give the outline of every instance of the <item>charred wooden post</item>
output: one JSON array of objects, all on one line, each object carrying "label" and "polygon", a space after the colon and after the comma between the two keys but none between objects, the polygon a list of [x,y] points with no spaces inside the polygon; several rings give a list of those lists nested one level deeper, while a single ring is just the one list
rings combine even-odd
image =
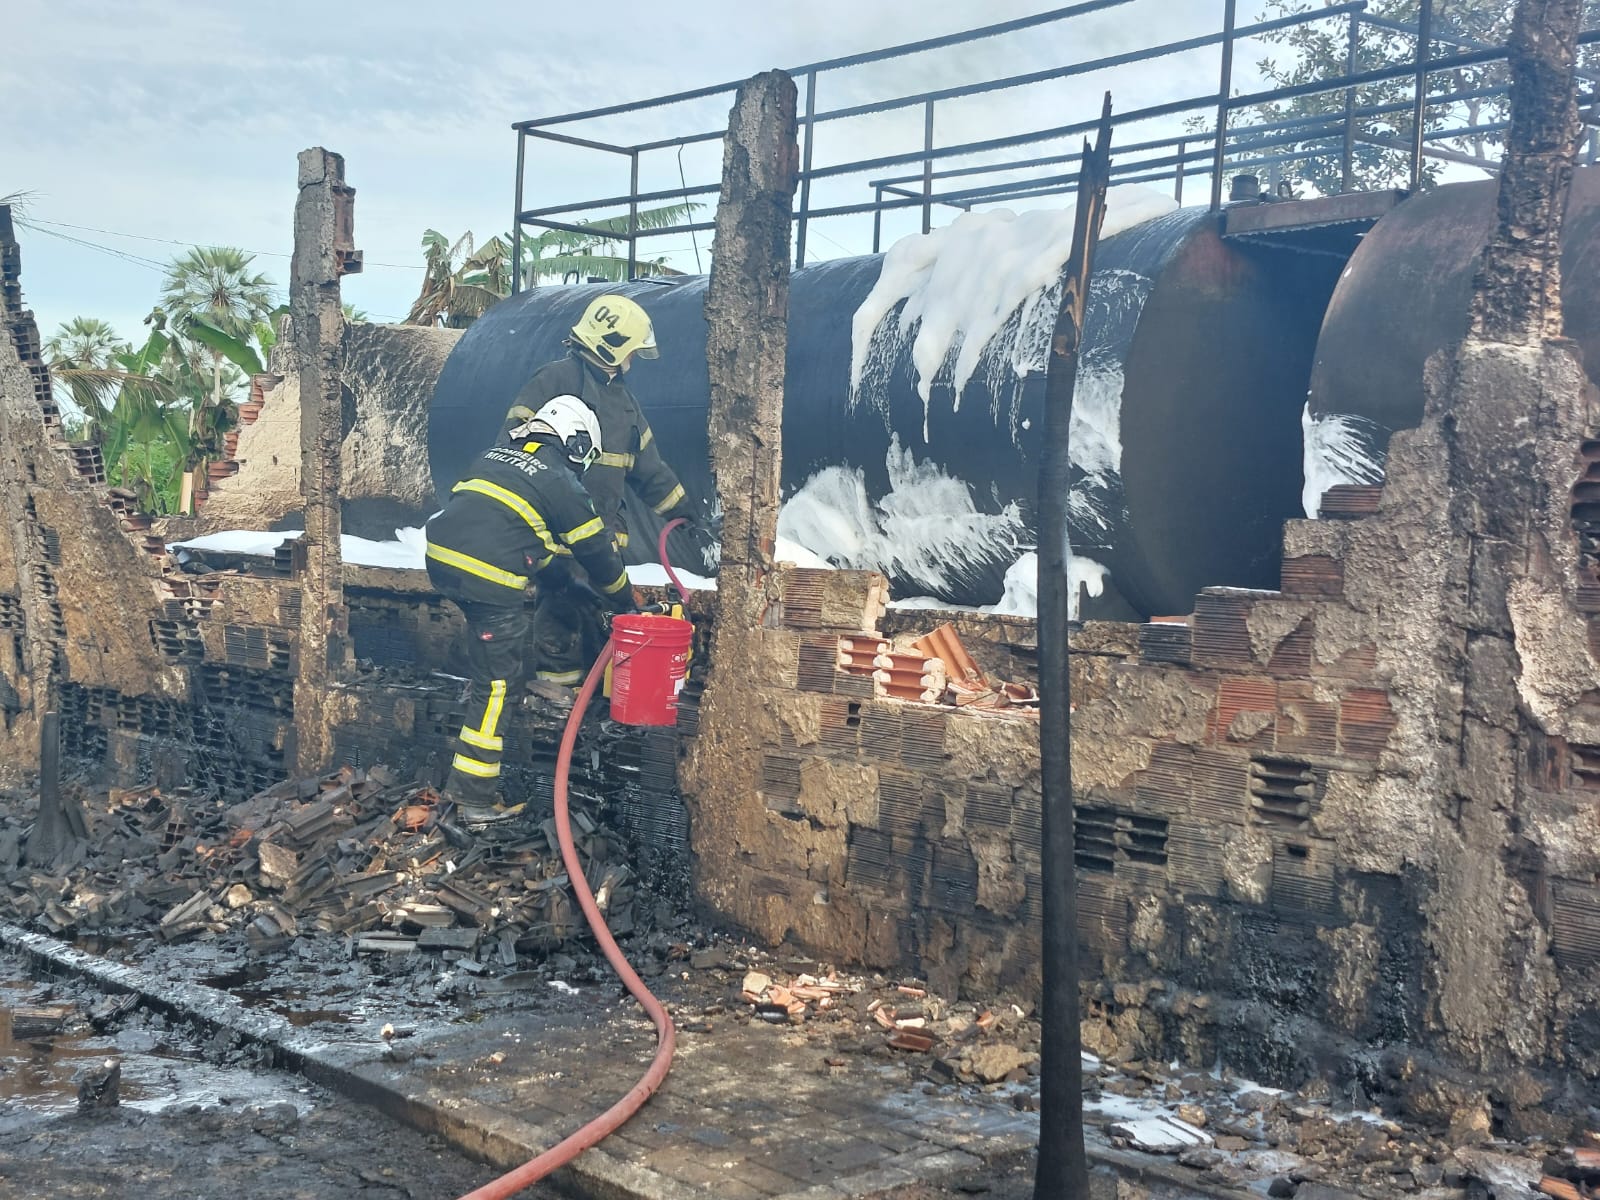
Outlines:
[{"label": "charred wooden post", "polygon": [[730,118],[706,307],[710,403],[708,419],[712,463],[723,511],[719,600],[723,617],[718,629],[738,633],[760,624],[760,584],[771,573],[780,501],[781,429],[787,333],[791,203],[797,180],[795,86],[785,74],[775,71],[748,81],[740,90]]},{"label": "charred wooden post", "polygon": [[32,865],[49,866],[73,851],[88,833],[84,815],[78,803],[65,801],[60,788],[61,765],[61,735],[59,714],[52,710],[44,713],[40,719],[39,778],[39,808],[26,847],[26,860]]},{"label": "charred wooden post", "polygon": [[[1592,391],[1573,343],[1563,341],[1559,257],[1563,215],[1579,141],[1574,79],[1580,0],[1521,0],[1511,39],[1512,109],[1498,196],[1498,214],[1475,283],[1469,336],[1430,386],[1429,414],[1447,447],[1449,545],[1436,544],[1445,564],[1439,661],[1444,678],[1459,681],[1458,708],[1444,715],[1440,749],[1450,824],[1439,839],[1437,1002],[1451,1052],[1484,1070],[1547,1051],[1549,1033],[1512,1028],[1505,1015],[1520,1011],[1553,985],[1551,957],[1526,930],[1540,928],[1540,901],[1525,880],[1544,877],[1564,851],[1559,837],[1524,832],[1542,828],[1540,784],[1527,767],[1550,745],[1564,747],[1587,739],[1582,693],[1600,675],[1580,594],[1594,578],[1574,533],[1574,452],[1595,434]],[[1517,863],[1506,850],[1528,838]]]},{"label": "charred wooden post", "polygon": [[761,837],[764,812],[751,809],[749,781],[760,774],[763,741],[780,736],[774,717],[754,701],[763,686],[781,673],[764,621],[778,601],[773,556],[780,499],[781,428],[787,343],[791,210],[798,172],[796,87],[786,74],[771,71],[742,84],[730,115],[706,309],[710,402],[708,421],[711,459],[723,512],[717,617],[712,632],[712,667],[700,707],[700,734],[680,776],[695,826],[697,889],[703,901],[749,917],[734,901],[740,888],[723,857]]},{"label": "charred wooden post", "polygon": [[1110,98],[1107,94],[1095,146],[1085,144],[1078,186],[1076,223],[1054,335],[1046,385],[1039,505],[1038,608],[1043,901],[1041,1125],[1035,1192],[1037,1200],[1088,1197],[1088,1179],[1083,1132],[1074,811],[1071,776],[1070,722],[1068,505],[1072,485],[1069,430],[1086,304],[1096,245],[1105,215],[1105,197],[1109,180]]},{"label": "charred wooden post", "polygon": [[1510,128],[1507,135],[1498,198],[1498,220],[1480,267],[1473,310],[1473,332],[1488,341],[1529,343],[1562,336],[1559,265],[1562,218],[1581,139],[1575,74],[1583,0],[1520,0],[1508,49],[1512,75]]},{"label": "charred wooden post", "polygon": [[340,482],[341,478],[343,321],[339,279],[361,269],[360,253],[352,249],[354,189],[345,185],[343,157],[318,147],[300,153],[290,293],[294,348],[300,372],[301,488],[304,499],[305,533],[296,553],[302,590],[298,672],[294,692],[296,759],[300,773],[313,773],[328,764],[332,756],[333,686],[346,659],[348,623],[342,584]]}]

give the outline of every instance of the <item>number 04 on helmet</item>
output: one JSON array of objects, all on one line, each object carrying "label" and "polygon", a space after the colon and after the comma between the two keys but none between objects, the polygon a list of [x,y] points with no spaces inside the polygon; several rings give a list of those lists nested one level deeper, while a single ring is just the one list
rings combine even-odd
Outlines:
[{"label": "number 04 on helmet", "polygon": [[608,294],[599,297],[590,303],[571,331],[573,340],[603,365],[618,370],[625,370],[631,357],[636,354],[643,359],[656,359],[658,355],[652,324],[648,316],[637,303],[621,295]]}]

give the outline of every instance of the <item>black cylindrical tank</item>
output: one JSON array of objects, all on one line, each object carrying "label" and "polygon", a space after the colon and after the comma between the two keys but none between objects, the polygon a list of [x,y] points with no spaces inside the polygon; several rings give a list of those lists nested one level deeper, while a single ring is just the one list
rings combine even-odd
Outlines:
[{"label": "black cylindrical tank", "polygon": [[[1339,264],[1310,256],[1244,249],[1221,239],[1216,216],[1191,208],[1104,238],[1097,253],[1074,420],[1073,552],[1106,568],[1105,592],[1084,615],[1128,616],[1188,612],[1196,590],[1206,585],[1277,586],[1281,522],[1297,511],[1300,486],[1300,417],[1318,325]],[[884,354],[851,396],[852,318],[877,281],[884,259],[874,256],[832,261],[798,270],[792,277],[783,449],[784,531],[803,531],[840,565],[877,567],[892,576],[897,596],[928,594],[953,603],[990,604],[1001,598],[1005,571],[1033,546],[1047,326],[1018,338],[1015,314],[957,398],[945,363],[926,406],[916,389],[910,340],[879,331]],[[441,494],[494,436],[507,405],[537,366],[563,353],[561,341],[588,301],[609,289],[629,295],[650,312],[662,357],[637,365],[628,377],[663,449],[693,497],[715,497],[706,451],[705,278],[541,289],[496,304],[466,332],[441,372],[430,416],[430,467]],[[643,504],[629,507],[633,558],[652,558],[654,536]],[[1054,313],[1055,289],[1049,289],[1034,316]]]},{"label": "black cylindrical tank", "polygon": [[[1497,182],[1485,180],[1440,186],[1402,202],[1366,234],[1340,280],[1326,311],[1312,375],[1307,415],[1305,507],[1312,516],[1322,489],[1335,483],[1378,483],[1391,433],[1419,425],[1424,405],[1423,373],[1428,357],[1459,342],[1467,332],[1474,274],[1495,220]],[[1575,172],[1563,233],[1562,286],[1566,334],[1577,342],[1591,378],[1600,367],[1600,170],[1582,167]]]}]

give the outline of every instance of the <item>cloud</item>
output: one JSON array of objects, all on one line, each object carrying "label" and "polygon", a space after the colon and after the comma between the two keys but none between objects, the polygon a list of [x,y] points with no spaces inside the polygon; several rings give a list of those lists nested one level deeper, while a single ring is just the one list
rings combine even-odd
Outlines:
[{"label": "cloud", "polygon": [[[174,5],[164,0],[9,0],[7,27],[15,49],[0,80],[0,111],[6,114],[0,190],[37,189],[36,218],[171,242],[52,227],[54,231],[159,262],[189,243],[228,243],[263,252],[256,266],[286,281],[298,150],[317,144],[342,152],[357,195],[356,231],[369,271],[346,282],[346,297],[380,317],[403,315],[420,281],[419,235],[426,227],[487,237],[510,227],[514,121],[627,101],[950,32],[1041,10],[1038,0],[993,0],[978,10],[967,0],[825,0],[754,8],[745,0],[687,0],[676,6],[617,0],[584,21],[558,22],[504,0],[454,8],[410,0],[363,6],[289,0],[270,6]],[[822,78],[823,106],[855,103],[1049,67],[1208,27],[1217,14],[1191,0],[1137,0],[1121,9]],[[78,313],[106,315],[131,337],[158,290],[159,270],[52,237],[29,233],[25,286],[46,330]],[[940,106],[936,131],[942,145],[1095,115],[1106,79],[1094,76]],[[545,143],[533,148],[528,172],[530,206],[621,192],[627,187],[626,160],[560,151]],[[921,145],[920,108],[818,132],[818,163],[912,150]],[[1118,108],[1214,89],[1216,54],[1203,52],[1116,76]],[[721,96],[597,122],[595,135],[629,141],[723,127],[731,97]],[[867,249],[871,222],[863,219],[819,223],[813,249],[824,254]],[[710,141],[682,152],[683,179],[715,182],[721,146]],[[680,186],[678,154],[646,155],[640,181],[653,189]],[[871,197],[864,177],[816,186],[819,203],[859,203]],[[690,239],[675,238],[674,262],[693,269]],[[891,234],[915,224],[908,214],[884,221]]]}]

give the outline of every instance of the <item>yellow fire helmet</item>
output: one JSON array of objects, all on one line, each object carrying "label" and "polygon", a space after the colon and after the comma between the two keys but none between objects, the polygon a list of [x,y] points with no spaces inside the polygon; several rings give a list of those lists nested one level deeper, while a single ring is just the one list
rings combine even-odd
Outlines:
[{"label": "yellow fire helmet", "polygon": [[608,294],[599,297],[590,303],[580,319],[572,328],[573,339],[605,365],[621,369],[634,353],[645,359],[657,358],[658,354],[651,321],[642,308],[633,301],[620,295]]}]

